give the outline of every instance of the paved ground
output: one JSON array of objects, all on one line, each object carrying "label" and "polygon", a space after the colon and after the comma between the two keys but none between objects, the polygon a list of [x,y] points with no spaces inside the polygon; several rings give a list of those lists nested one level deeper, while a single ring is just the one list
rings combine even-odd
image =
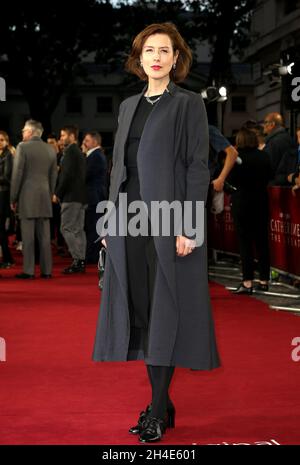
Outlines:
[{"label": "paved ground", "polygon": [[[294,313],[300,317],[300,282],[290,277],[279,274],[277,278],[271,281],[268,293],[258,292],[254,292],[253,297],[265,302],[271,306],[279,306],[299,309],[299,313],[295,311]],[[229,256],[218,254],[217,261],[210,260],[209,265],[209,279],[230,288],[236,288],[242,280],[240,263],[238,257]]]}]

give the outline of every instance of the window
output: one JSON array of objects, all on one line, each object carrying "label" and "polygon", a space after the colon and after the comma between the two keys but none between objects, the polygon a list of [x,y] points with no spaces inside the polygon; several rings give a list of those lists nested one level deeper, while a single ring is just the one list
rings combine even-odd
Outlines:
[{"label": "window", "polygon": [[232,96],[231,101],[232,112],[246,112],[246,97],[244,96]]},{"label": "window", "polygon": [[112,97],[97,97],[97,112],[100,113],[112,113],[113,111],[113,104]]},{"label": "window", "polygon": [[284,3],[284,14],[287,15],[291,13],[297,9],[297,6],[298,0],[285,0]]},{"label": "window", "polygon": [[66,99],[66,112],[69,113],[81,113],[82,111],[82,98],[79,96],[68,96]]}]

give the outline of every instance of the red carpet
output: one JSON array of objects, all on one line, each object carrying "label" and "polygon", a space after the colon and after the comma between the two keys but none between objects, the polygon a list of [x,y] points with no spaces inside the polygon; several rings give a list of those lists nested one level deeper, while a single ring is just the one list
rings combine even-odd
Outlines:
[{"label": "red carpet", "polygon": [[[7,361],[0,364],[0,444],[138,444],[137,437],[127,434],[128,427],[135,423],[139,413],[150,399],[150,391],[143,362],[107,363],[96,363],[91,360],[99,303],[96,268],[90,265],[85,276],[65,277],[59,273],[65,263],[60,260],[54,271],[54,280],[18,281],[12,277],[21,267],[1,271],[0,288],[0,336],[7,341]],[[300,334],[300,318],[291,314],[270,311],[266,305],[252,298],[234,296],[220,286],[211,283],[211,291],[219,348],[222,359],[222,368],[209,373],[194,372],[183,368],[176,369],[171,388],[171,396],[177,408],[176,428],[167,432],[161,444],[190,444],[251,443],[274,440],[281,444],[300,444],[300,362],[291,361],[292,339]]]}]

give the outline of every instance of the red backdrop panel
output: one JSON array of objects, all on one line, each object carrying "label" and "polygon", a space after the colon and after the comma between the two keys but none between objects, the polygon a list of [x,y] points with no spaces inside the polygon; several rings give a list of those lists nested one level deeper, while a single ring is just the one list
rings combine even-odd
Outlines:
[{"label": "red backdrop panel", "polygon": [[[300,276],[300,195],[298,190],[295,197],[290,188],[276,187],[269,187],[269,194],[270,216],[269,230],[271,261],[271,266],[298,276]],[[230,202],[230,196],[225,194],[225,207],[223,212],[217,216],[209,213],[208,230],[208,242],[210,247],[224,252],[239,253],[238,244],[231,211]]]}]

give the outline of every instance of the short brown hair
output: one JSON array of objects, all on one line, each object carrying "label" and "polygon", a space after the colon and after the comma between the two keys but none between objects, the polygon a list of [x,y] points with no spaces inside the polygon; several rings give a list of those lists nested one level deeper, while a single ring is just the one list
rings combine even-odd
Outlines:
[{"label": "short brown hair", "polygon": [[236,136],[236,143],[237,149],[256,148],[259,146],[259,143],[257,135],[254,131],[246,128],[241,128],[238,132]]},{"label": "short brown hair", "polygon": [[101,134],[97,131],[87,131],[85,134],[85,136],[88,135],[90,136],[97,141],[98,145],[101,146],[102,144],[102,139]]},{"label": "short brown hair", "polygon": [[73,134],[76,140],[78,140],[79,132],[78,126],[76,125],[67,125],[63,127],[60,129],[68,134],[68,135]]},{"label": "short brown hair", "polygon": [[191,50],[173,23],[167,22],[163,23],[154,23],[149,25],[136,36],[133,42],[131,51],[124,68],[129,72],[138,76],[142,80],[147,80],[147,76],[140,64],[140,57],[144,43],[151,35],[158,34],[164,34],[168,35],[172,43],[174,54],[178,49],[179,55],[176,64],[176,69],[171,69],[170,76],[171,80],[175,82],[180,82],[184,80],[188,74],[192,63],[192,54]]}]

